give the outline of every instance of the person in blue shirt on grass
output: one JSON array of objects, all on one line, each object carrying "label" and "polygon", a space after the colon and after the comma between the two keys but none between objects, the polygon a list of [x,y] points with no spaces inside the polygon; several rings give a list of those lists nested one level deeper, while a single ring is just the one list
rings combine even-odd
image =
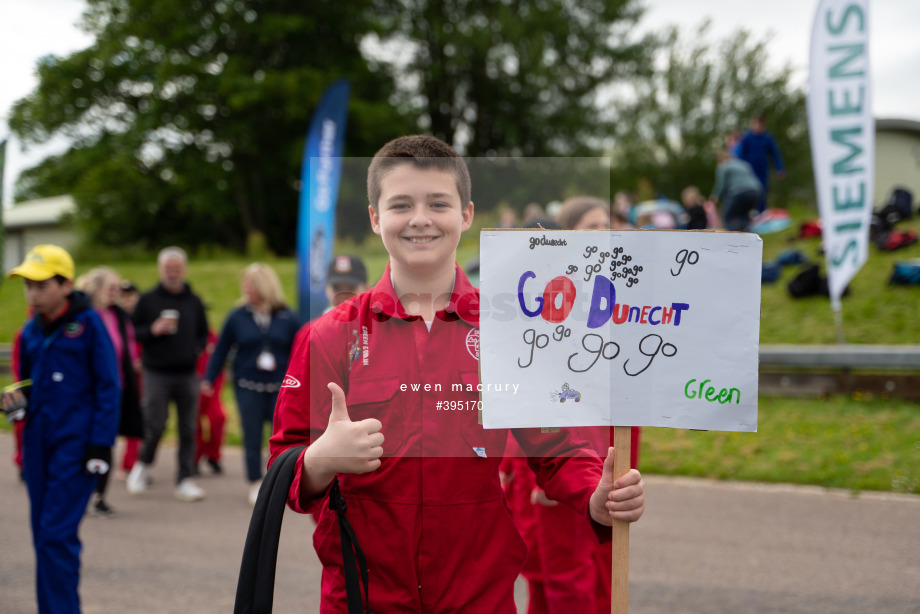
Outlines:
[{"label": "person in blue shirt on grass", "polygon": [[739,159],[748,163],[761,184],[762,188],[757,207],[758,212],[765,212],[769,185],[769,174],[771,160],[776,172],[777,178],[781,179],[785,177],[785,168],[780,151],[773,137],[766,129],[766,118],[764,114],[757,114],[750,120],[750,130],[745,133],[738,144],[735,154]]}]

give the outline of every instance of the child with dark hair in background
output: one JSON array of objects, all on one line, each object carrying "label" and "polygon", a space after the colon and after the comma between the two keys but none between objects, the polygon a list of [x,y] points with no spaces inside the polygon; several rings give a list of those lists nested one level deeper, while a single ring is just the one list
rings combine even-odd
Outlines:
[{"label": "child with dark hair in background", "polygon": [[718,213],[714,204],[710,201],[706,201],[698,188],[692,185],[683,189],[681,193],[681,201],[688,214],[687,230],[700,230],[710,228],[718,228],[720,224]]},{"label": "child with dark hair in background", "polygon": [[335,257],[328,267],[325,285],[325,292],[329,305],[327,312],[342,303],[362,293],[367,290],[367,272],[365,264],[361,258],[353,255],[344,254]]}]

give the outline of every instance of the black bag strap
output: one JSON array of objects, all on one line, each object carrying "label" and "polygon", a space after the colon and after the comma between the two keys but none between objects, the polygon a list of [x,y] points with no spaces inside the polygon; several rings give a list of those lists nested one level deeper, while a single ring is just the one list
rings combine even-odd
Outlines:
[{"label": "black bag strap", "polygon": [[269,614],[272,610],[274,583],[281,526],[288,492],[292,483],[300,453],[307,446],[298,446],[286,450],[271,466],[263,479],[251,519],[245,543],[237,588],[234,614]]},{"label": "black bag strap", "polygon": [[[340,492],[338,476],[332,482],[329,494],[328,507],[336,512],[338,520],[343,557],[343,568],[345,577],[348,614],[369,614],[369,582],[367,565],[365,557],[350,523],[346,517],[347,505]],[[362,606],[362,585],[366,607]]]},{"label": "black bag strap", "polygon": [[[282,522],[287,499],[301,453],[307,446],[296,446],[286,450],[273,462],[263,480],[253,512],[245,543],[238,582],[234,610],[234,614],[270,614],[272,610],[277,556]],[[337,513],[343,553],[343,565],[349,614],[368,614],[370,609],[362,606],[362,582],[364,595],[364,603],[369,604],[368,581],[368,571],[365,557],[351,525],[345,516],[347,505],[340,492],[337,476],[330,487],[328,506]]]}]

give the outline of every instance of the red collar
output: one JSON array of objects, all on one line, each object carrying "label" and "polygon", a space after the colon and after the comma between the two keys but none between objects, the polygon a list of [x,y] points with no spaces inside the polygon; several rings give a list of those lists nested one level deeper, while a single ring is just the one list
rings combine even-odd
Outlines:
[{"label": "red collar", "polygon": [[[436,316],[443,320],[449,320],[453,318],[460,318],[472,326],[479,327],[479,290],[472,285],[460,267],[455,262],[455,278],[454,285],[449,302],[445,309],[437,312]],[[411,321],[420,317],[407,314],[397,297],[391,281],[390,264],[388,263],[381,279],[371,290],[370,309],[375,313]]]},{"label": "red collar", "polygon": [[68,297],[64,302],[62,307],[54,314],[50,316],[42,315],[43,322],[52,322],[63,316],[69,310],[70,304],[70,300]]}]

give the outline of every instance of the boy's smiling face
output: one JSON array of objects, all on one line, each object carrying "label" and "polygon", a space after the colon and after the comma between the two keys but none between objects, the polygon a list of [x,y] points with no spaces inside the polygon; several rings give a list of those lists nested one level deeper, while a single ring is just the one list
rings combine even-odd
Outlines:
[{"label": "boy's smiling face", "polygon": [[452,274],[461,233],[470,227],[473,217],[473,203],[462,205],[454,176],[450,173],[433,168],[420,168],[411,163],[397,165],[385,174],[380,183],[381,193],[376,209],[369,207],[370,218],[373,231],[380,235],[394,267],[421,275],[433,274],[448,268]]}]

